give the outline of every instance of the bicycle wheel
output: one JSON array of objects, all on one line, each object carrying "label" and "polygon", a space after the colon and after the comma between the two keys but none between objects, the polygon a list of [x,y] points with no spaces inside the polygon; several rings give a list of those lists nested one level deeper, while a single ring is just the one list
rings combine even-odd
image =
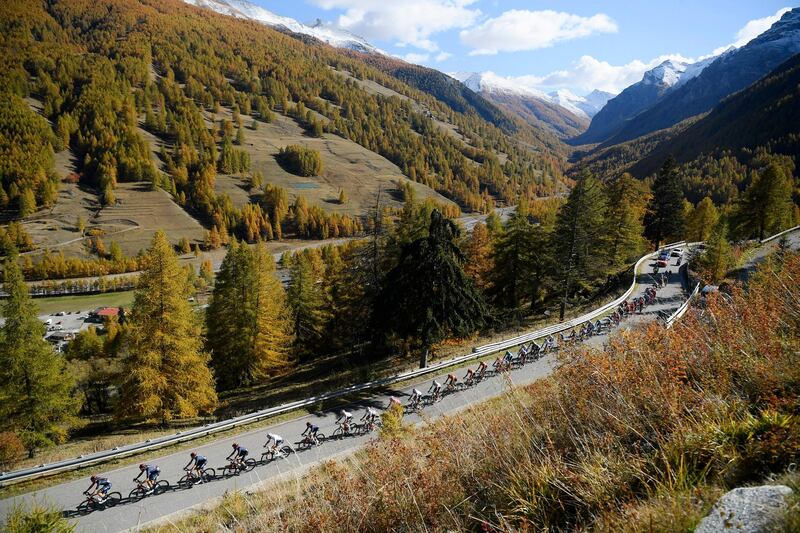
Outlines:
[{"label": "bicycle wheel", "polygon": [[87,514],[91,512],[95,509],[94,501],[88,498],[82,502],[78,505],[76,509],[78,514]]},{"label": "bicycle wheel", "polygon": [[178,482],[178,485],[182,487],[192,486],[195,482],[195,477],[187,472]]},{"label": "bicycle wheel", "polygon": [[209,468],[202,471],[202,478],[204,482],[208,482],[212,481],[216,478],[216,474],[214,469],[213,468]]},{"label": "bicycle wheel", "polygon": [[325,435],[326,434],[319,433],[316,435],[317,441],[317,445],[319,445],[323,443],[327,438]]},{"label": "bicycle wheel", "polygon": [[113,507],[121,502],[122,496],[120,492],[112,492],[107,495],[105,502],[103,504],[104,507]]},{"label": "bicycle wheel", "polygon": [[238,475],[239,471],[239,469],[230,465],[226,466],[222,469],[222,476],[225,477],[229,477],[234,475]]},{"label": "bicycle wheel", "polygon": [[143,487],[139,486],[135,488],[129,493],[129,494],[128,498],[132,500],[138,500],[143,498],[146,494],[146,489]]},{"label": "bicycle wheel", "polygon": [[280,453],[283,458],[287,458],[290,454],[294,452],[294,451],[291,447],[287,445],[288,446],[284,446],[280,449]]},{"label": "bicycle wheel", "polygon": [[165,492],[169,490],[170,488],[170,483],[166,480],[161,480],[156,483],[156,484],[154,488],[153,494],[160,494]]},{"label": "bicycle wheel", "polygon": [[256,467],[256,460],[251,458],[244,460],[243,467],[243,471],[248,472],[252,470]]},{"label": "bicycle wheel", "polygon": [[344,436],[344,432],[343,428],[339,427],[333,432],[332,438],[336,439],[340,439]]},{"label": "bicycle wheel", "polygon": [[274,456],[273,452],[269,451],[267,451],[262,453],[261,457],[260,462],[265,464],[271,462],[274,457]]}]

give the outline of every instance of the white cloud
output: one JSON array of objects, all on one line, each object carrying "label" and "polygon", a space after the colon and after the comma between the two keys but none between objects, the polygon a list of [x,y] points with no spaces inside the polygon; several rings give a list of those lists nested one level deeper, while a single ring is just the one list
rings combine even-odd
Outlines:
[{"label": "white cloud", "polygon": [[430,55],[426,53],[412,53],[414,52],[403,55],[399,55],[395,56],[409,63],[417,64],[421,64],[426,62],[430,59]]},{"label": "white cloud", "polygon": [[732,43],[716,48],[710,55],[700,58],[712,57],[720,54],[732,47],[737,48],[743,46],[762,33],[766,31],[786,13],[792,10],[788,6],[780,9],[773,15],[748,21],[736,34],[736,40]]},{"label": "white cloud", "polygon": [[598,89],[614,93],[618,93],[628,86],[641,80],[645,72],[653,68],[667,59],[688,62],[694,61],[678,54],[660,55],[648,61],[644,61],[637,59],[622,65],[613,65],[606,61],[599,60],[589,55],[584,55],[568,69],[555,71],[543,76],[523,76],[511,79],[528,87],[543,90],[549,90],[566,87],[582,91],[588,91]]},{"label": "white cloud", "polygon": [[445,61],[453,56],[453,54],[446,52],[441,52],[436,56],[435,61],[437,62],[441,62]]},{"label": "white cloud", "polygon": [[460,34],[461,42],[472,49],[469,55],[492,55],[501,52],[509,52],[539,49],[549,47],[558,42],[589,36],[596,33],[614,33],[618,31],[617,24],[604,13],[588,17],[550,10],[535,11],[521,10],[509,10],[497,17],[489,19],[479,25],[463,30]]},{"label": "white cloud", "polygon": [[311,0],[317,5],[325,9],[341,9],[345,12],[335,21],[336,25],[370,40],[394,40],[400,45],[411,45],[429,52],[438,51],[438,46],[429,37],[443,31],[471,27],[480,15],[480,10],[468,7],[477,0],[386,0],[379,2],[372,0]]}]

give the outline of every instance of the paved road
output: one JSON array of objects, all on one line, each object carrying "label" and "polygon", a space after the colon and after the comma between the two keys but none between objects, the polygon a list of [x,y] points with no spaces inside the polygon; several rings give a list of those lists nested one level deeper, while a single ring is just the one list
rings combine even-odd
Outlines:
[{"label": "paved road", "polygon": [[[113,508],[76,518],[77,531],[97,531],[116,532],[137,527],[144,524],[205,503],[231,490],[247,488],[282,474],[301,475],[305,468],[341,454],[350,452],[364,445],[373,437],[363,436],[325,442],[322,446],[256,468],[250,472],[226,479],[220,479],[188,489],[177,489],[136,502],[126,503]],[[226,438],[197,447],[197,451],[207,457],[210,465],[220,471],[234,441],[243,445],[258,459],[267,432],[277,433],[290,442],[295,442],[309,420],[320,426],[322,432],[330,436],[334,428],[335,413],[322,412],[278,424],[270,428],[246,431],[234,437]],[[55,505],[66,510],[73,509],[82,499],[81,494],[89,485],[88,479],[83,478],[24,495],[0,501],[0,518],[15,504],[26,504],[33,501]],[[504,378],[494,377],[468,390],[446,396],[441,402],[425,409],[424,418],[435,418],[502,393],[506,387]],[[627,328],[635,324],[655,319],[660,312],[668,314],[682,303],[685,294],[678,271],[678,267],[674,265],[670,283],[659,291],[656,303],[646,309],[642,315],[629,318],[622,326]],[[511,373],[511,380],[517,384],[529,383],[550,374],[556,358],[548,356]],[[161,467],[162,478],[175,484],[183,473],[182,468],[188,461],[188,451],[163,455],[153,462]],[[406,397],[413,387],[405,387],[400,390],[389,389],[367,394],[362,401],[353,404],[350,410],[359,418],[367,406],[386,407],[390,396]],[[137,461],[129,465],[109,471],[94,470],[108,476],[116,489],[125,496],[133,487],[132,479],[138,472]],[[652,281],[649,274],[640,274],[635,295],[641,295]],[[597,336],[587,342],[596,345],[601,344],[606,336]],[[418,415],[408,415],[405,420],[415,423],[422,421]],[[432,378],[417,386],[424,392]],[[443,382],[445,375],[436,378]]]}]

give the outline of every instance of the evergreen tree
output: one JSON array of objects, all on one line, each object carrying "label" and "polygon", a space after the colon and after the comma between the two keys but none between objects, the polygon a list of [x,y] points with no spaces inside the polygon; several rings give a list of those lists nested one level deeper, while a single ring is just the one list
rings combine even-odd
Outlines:
[{"label": "evergreen tree", "polygon": [[416,344],[421,351],[421,366],[426,366],[428,352],[432,344],[452,335],[461,337],[471,335],[485,324],[487,309],[483,298],[463,271],[464,255],[456,243],[459,231],[455,223],[445,218],[437,209],[432,212],[428,236],[418,239],[403,247],[399,262],[387,275],[382,293],[377,297],[374,326],[384,342],[395,336]]},{"label": "evergreen tree", "polygon": [[684,222],[683,215],[683,195],[681,183],[675,159],[670,155],[656,175],[652,188],[652,194],[644,220],[645,228],[645,236],[658,247],[665,239],[675,239],[682,235]]},{"label": "evergreen tree", "polygon": [[502,231],[502,222],[496,211],[492,210],[489,214],[486,219],[486,226],[488,230],[491,235],[496,235]]},{"label": "evergreen tree", "polygon": [[719,213],[710,197],[705,197],[694,209],[691,214],[687,219],[685,237],[687,241],[694,242],[707,241],[719,219]]},{"label": "evergreen tree", "polygon": [[589,174],[584,174],[578,179],[567,200],[558,213],[552,244],[557,262],[564,298],[562,302],[560,313],[562,320],[565,312],[566,301],[576,290],[583,288],[603,274],[607,256],[604,217],[606,210],[606,202],[601,183]]},{"label": "evergreen tree", "polygon": [[4,323],[0,329],[0,428],[18,434],[32,458],[36,449],[59,442],[65,438],[67,429],[81,405],[74,394],[74,383],[66,373],[64,360],[44,338],[45,328],[38,318],[36,305],[30,297],[19,266],[17,253],[13,249],[4,264],[4,280],[3,289],[8,295],[1,306]]},{"label": "evergreen tree", "polygon": [[779,232],[792,224],[794,204],[792,199],[793,187],[792,178],[785,168],[773,162],[769,164],[763,172],[756,173],[751,183],[745,191],[738,205],[735,217],[736,233],[745,238],[754,237],[760,240],[768,236]]},{"label": "evergreen tree", "polygon": [[605,236],[608,249],[608,266],[613,267],[620,267],[633,258],[640,256],[644,245],[642,235],[644,230],[643,221],[648,199],[648,192],[644,184],[626,172],[616,180],[609,184],[606,190],[607,202]]},{"label": "evergreen tree", "polygon": [[293,326],[296,338],[296,347],[299,354],[306,359],[317,352],[322,344],[326,321],[322,288],[309,255],[305,253],[298,253],[293,256],[289,269],[290,280],[287,292],[289,302],[292,310]]},{"label": "evergreen tree", "polygon": [[139,279],[125,337],[125,378],[122,384],[118,416],[165,421],[211,413],[216,406],[217,400],[212,374],[208,366],[209,357],[202,349],[200,328],[193,311],[187,300],[191,290],[187,282],[187,277],[163,231],[157,231],[153,238],[151,246],[145,257],[145,267]]}]

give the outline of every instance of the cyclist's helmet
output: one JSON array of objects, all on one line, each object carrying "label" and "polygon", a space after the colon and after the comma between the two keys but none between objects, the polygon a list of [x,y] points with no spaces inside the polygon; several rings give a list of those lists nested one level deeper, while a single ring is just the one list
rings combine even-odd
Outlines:
[{"label": "cyclist's helmet", "polygon": [[311,425],[312,425],[310,421],[307,421],[306,424],[309,428]]},{"label": "cyclist's helmet", "polygon": [[147,467],[147,465],[143,463],[139,465],[139,469],[141,470],[145,470]]},{"label": "cyclist's helmet", "polygon": [[233,443],[232,446],[232,448],[236,449],[240,448],[239,447],[238,443]]},{"label": "cyclist's helmet", "polygon": [[93,474],[90,478],[91,481],[94,482],[97,480],[97,475],[95,475]]},{"label": "cyclist's helmet", "polygon": [[193,451],[193,452],[190,453],[190,457],[194,459],[195,457],[196,459],[197,453]]}]

